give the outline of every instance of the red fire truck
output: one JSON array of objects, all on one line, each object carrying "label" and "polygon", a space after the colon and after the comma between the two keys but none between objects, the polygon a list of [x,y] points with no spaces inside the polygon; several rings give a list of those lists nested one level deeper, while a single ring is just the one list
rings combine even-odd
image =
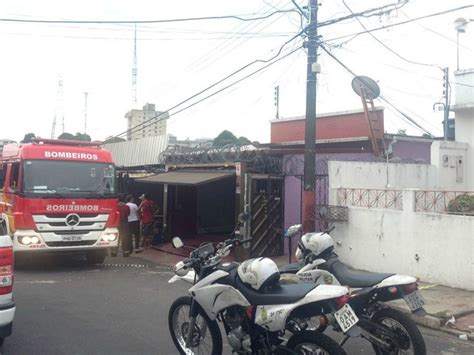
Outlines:
[{"label": "red fire truck", "polygon": [[0,214],[7,222],[8,232],[13,239],[14,250],[15,254],[31,252],[63,252],[76,251],[85,252],[88,262],[92,264],[102,263],[109,248],[117,247],[119,218],[117,204],[115,169],[110,151],[101,148],[97,143],[90,142],[44,139],[36,138],[31,143],[5,145],[0,158]]}]

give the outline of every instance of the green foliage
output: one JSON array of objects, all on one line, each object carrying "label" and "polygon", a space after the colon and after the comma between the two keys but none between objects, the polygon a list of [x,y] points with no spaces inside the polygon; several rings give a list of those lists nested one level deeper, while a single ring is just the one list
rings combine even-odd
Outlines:
[{"label": "green foliage", "polygon": [[23,139],[20,143],[30,143],[32,139],[36,137],[34,133],[29,133],[25,134],[25,135]]},{"label": "green foliage", "polygon": [[397,133],[398,135],[402,135],[406,136],[407,135],[406,130],[407,129],[399,129]]},{"label": "green foliage", "polygon": [[123,138],[119,137],[115,137],[111,136],[113,137],[109,137],[102,143],[106,144],[104,143],[115,143],[127,141]]},{"label": "green foliage", "polygon": [[466,214],[470,215],[474,215],[474,195],[471,195],[463,194],[450,201],[447,208],[449,212],[456,213]]},{"label": "green foliage", "polygon": [[76,135],[72,135],[71,133],[65,132],[58,137],[58,139],[67,140],[87,141],[91,141],[91,137],[89,135],[80,133],[81,132],[76,133]]},{"label": "green foliage", "polygon": [[227,146],[240,146],[251,145],[252,143],[250,140],[245,137],[242,136],[238,138],[231,132],[227,130],[223,130],[213,141],[213,146],[219,148],[221,148]]}]

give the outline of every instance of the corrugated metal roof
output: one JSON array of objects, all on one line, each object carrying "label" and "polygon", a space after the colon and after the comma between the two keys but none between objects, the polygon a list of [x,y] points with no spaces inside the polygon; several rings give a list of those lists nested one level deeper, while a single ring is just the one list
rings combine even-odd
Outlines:
[{"label": "corrugated metal roof", "polygon": [[161,153],[165,151],[168,145],[168,135],[159,135],[150,137],[122,142],[102,144],[103,148],[111,151],[116,166],[121,167],[132,167],[161,164],[160,157]]},{"label": "corrugated metal roof", "polygon": [[154,183],[177,185],[198,185],[212,182],[226,178],[235,175],[235,172],[224,171],[218,172],[214,171],[210,172],[204,171],[174,171],[135,180],[139,182]]}]

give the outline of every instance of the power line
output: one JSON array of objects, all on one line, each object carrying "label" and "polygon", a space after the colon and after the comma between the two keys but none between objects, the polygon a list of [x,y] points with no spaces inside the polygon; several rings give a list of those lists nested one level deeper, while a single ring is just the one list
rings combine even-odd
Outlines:
[{"label": "power line", "polygon": [[[415,61],[408,59],[404,57],[396,51],[391,48],[384,43],[368,30],[367,28],[357,16],[356,19],[362,27],[367,33],[368,34],[381,45],[399,58],[407,62],[412,64],[425,66],[434,67],[441,69],[440,67],[433,64],[429,64]],[[347,4],[345,0],[342,0],[342,2],[347,9],[348,9],[350,13],[354,15],[354,13],[350,7]],[[400,8],[407,4],[407,1],[404,2],[400,4],[402,4]]]},{"label": "power line", "polygon": [[216,20],[233,19],[243,21],[253,21],[266,19],[276,14],[280,13],[299,12],[294,9],[287,9],[285,10],[277,10],[269,14],[265,15],[247,18],[235,15],[212,16],[181,18],[172,19],[150,20],[52,20],[28,19],[0,18],[0,22],[32,23],[45,24],[137,24],[160,23],[187,22],[207,20]]},{"label": "power line", "polygon": [[413,22],[423,19],[434,17],[469,8],[474,7],[474,3],[473,5],[467,5],[435,13],[414,18],[404,21],[387,25],[382,26],[367,30],[337,37],[325,40],[327,42],[353,37],[349,40],[351,40],[355,38],[360,35],[369,33],[394,27]]},{"label": "power line", "polygon": [[[432,135],[432,134],[412,118],[402,111],[381,95],[379,95],[379,98],[385,102],[395,110],[403,117],[413,125],[417,127],[419,129],[428,134]],[[343,63],[333,54],[321,43],[320,42],[320,47],[334,60],[340,65],[354,77],[358,76],[348,67]]]},{"label": "power line", "polygon": [[[195,94],[176,105],[165,111],[170,111],[176,108],[207,91],[218,85],[224,81],[244,70],[250,66],[259,63],[267,63],[273,60],[279,56],[287,44],[291,42],[300,36],[302,32],[299,32],[291,38],[281,45],[278,51],[275,55],[270,58],[266,59],[258,59],[251,62],[245,65],[228,75],[216,82]],[[137,128],[142,126],[155,118],[153,117],[139,124],[132,128],[133,129]],[[130,129],[117,135],[118,136],[129,133]]]},{"label": "power line", "polygon": [[[458,44],[456,40],[452,38],[434,30],[422,24],[415,21],[417,25],[428,31],[437,35],[453,43]],[[468,47],[461,44],[459,44],[459,47],[461,47],[467,50],[472,51],[472,49]],[[406,18],[411,19],[404,11],[400,10],[400,11]]]},{"label": "power line", "polygon": [[[266,69],[272,65],[288,57],[303,47],[301,46],[286,54],[262,67],[233,82],[222,88],[204,97],[197,101],[190,104],[171,114],[170,116],[174,116],[204,101],[218,94],[252,76]],[[151,118],[143,123],[149,123],[142,127],[138,127],[138,129],[144,129],[162,120],[167,119],[165,113],[181,105],[181,103],[163,113]],[[114,137],[118,137],[128,133],[128,132],[132,133],[139,125],[138,125]],[[191,98],[182,101],[182,103],[189,101]],[[197,95],[193,95],[194,98]]]}]

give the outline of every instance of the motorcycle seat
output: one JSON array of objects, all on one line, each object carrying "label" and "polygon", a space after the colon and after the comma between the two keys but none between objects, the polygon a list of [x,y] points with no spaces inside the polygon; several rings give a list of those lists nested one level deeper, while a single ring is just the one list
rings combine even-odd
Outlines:
[{"label": "motorcycle seat", "polygon": [[320,268],[329,272],[334,275],[341,285],[352,287],[371,287],[379,283],[385,279],[389,277],[395,275],[388,273],[379,273],[363,271],[356,270],[352,269],[340,261],[336,256],[327,260],[324,264],[320,265]]},{"label": "motorcycle seat", "polygon": [[281,274],[285,273],[296,274],[302,267],[301,263],[294,263],[279,267],[279,270]]},{"label": "motorcycle seat", "polygon": [[237,288],[252,305],[268,305],[289,304],[297,302],[303,298],[318,285],[311,283],[288,284],[282,285],[278,284],[274,286],[265,289],[261,291],[257,291],[245,284],[237,277],[235,281]]}]

